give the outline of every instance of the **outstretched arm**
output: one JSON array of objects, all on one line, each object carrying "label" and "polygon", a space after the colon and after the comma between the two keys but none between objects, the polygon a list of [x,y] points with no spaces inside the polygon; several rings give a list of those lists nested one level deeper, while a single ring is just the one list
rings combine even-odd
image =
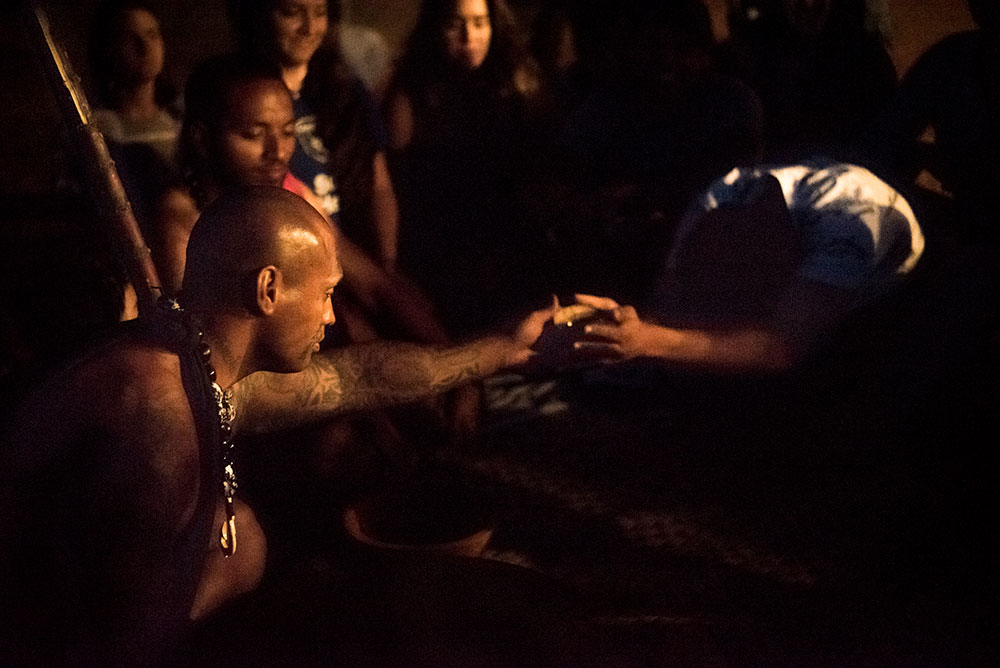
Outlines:
[{"label": "outstretched arm", "polygon": [[307,370],[293,374],[255,373],[233,385],[240,429],[256,432],[274,431],[321,420],[348,411],[386,406],[417,400],[487,376],[501,369],[525,363],[532,354],[531,348],[552,312],[548,309],[534,312],[524,320],[512,336],[489,337],[454,347],[428,346],[395,342],[378,342],[354,345],[316,355]]},{"label": "outstretched arm", "polygon": [[790,366],[792,355],[789,344],[775,333],[762,328],[743,327],[730,330],[713,330],[698,328],[677,328],[658,325],[641,319],[632,306],[620,306],[611,300],[579,294],[578,299],[581,303],[612,311],[614,323],[586,325],[585,334],[598,339],[581,341],[574,344],[577,350],[584,354],[613,359],[649,358],[673,365],[717,371],[779,370]]},{"label": "outstretched arm", "polygon": [[723,328],[678,327],[662,326],[640,319],[633,307],[619,305],[611,299],[586,295],[577,295],[578,302],[597,308],[611,310],[615,321],[611,323],[587,325],[585,332],[598,340],[577,342],[578,349],[589,354],[619,359],[650,358],[672,365],[717,372],[778,372],[790,369],[804,357],[823,333],[840,320],[850,305],[851,296],[848,292],[809,281],[799,281],[788,290],[778,306],[775,316],[769,321]]}]

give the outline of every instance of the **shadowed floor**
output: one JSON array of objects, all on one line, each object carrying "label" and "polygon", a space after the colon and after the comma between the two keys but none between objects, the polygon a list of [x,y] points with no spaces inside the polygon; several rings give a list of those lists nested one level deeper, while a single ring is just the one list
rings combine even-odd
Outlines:
[{"label": "shadowed floor", "polygon": [[339,528],[339,506],[289,495],[262,504],[262,520],[273,537],[270,582],[249,602],[202,629],[210,645],[233,628],[257,640],[247,666],[289,661],[301,665],[458,666],[977,666],[996,665],[996,541],[992,518],[996,466],[994,417],[998,407],[997,288],[994,252],[936,244],[949,252],[932,255],[907,289],[860,316],[799,376],[772,380],[706,378],[625,367],[532,379],[542,410],[491,416],[483,440],[439,452],[427,464],[438,478],[462,481],[456,508],[491,507],[494,533],[480,558],[400,554],[353,545]]}]

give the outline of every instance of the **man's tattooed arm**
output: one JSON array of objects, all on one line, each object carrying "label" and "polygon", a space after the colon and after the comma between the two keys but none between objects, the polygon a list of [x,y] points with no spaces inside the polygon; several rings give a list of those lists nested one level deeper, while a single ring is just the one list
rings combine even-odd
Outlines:
[{"label": "man's tattooed arm", "polygon": [[551,313],[545,309],[529,316],[512,337],[491,337],[455,347],[435,347],[395,342],[380,342],[352,345],[315,355],[308,369],[295,374],[255,373],[233,385],[239,429],[257,432],[265,432],[306,424],[349,411],[387,406],[417,400],[487,376],[503,368],[525,362],[531,354],[530,349]]}]

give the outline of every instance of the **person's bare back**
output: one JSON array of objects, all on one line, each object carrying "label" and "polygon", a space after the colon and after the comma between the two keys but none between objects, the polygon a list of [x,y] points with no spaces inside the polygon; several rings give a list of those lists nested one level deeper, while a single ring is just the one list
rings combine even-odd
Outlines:
[{"label": "person's bare back", "polygon": [[[218,456],[204,450],[212,439],[198,436],[210,425],[197,425],[182,377],[179,355],[141,337],[128,336],[107,345],[40,386],[29,398],[12,430],[3,493],[12,495],[1,538],[5,555],[17,565],[30,561],[33,575],[9,598],[18,614],[28,614],[30,629],[47,629],[44,637],[23,636],[24,652],[37,652],[38,661],[52,651],[55,662],[126,664],[164,646],[173,646],[190,619],[200,618],[236,596],[255,587],[263,572],[266,545],[259,525],[245,503],[236,510],[241,549],[230,559],[223,558],[216,533],[224,513],[217,476],[204,465]],[[38,525],[37,508],[50,507]]]},{"label": "person's bare back", "polygon": [[116,337],[38,385],[26,400],[0,447],[0,622],[0,665],[175,666],[191,624],[256,586],[263,575],[267,542],[250,508],[230,495],[235,489],[230,447],[231,430],[264,431],[324,420],[349,410],[417,400],[527,360],[549,312],[533,312],[511,335],[490,337],[451,348],[384,342],[353,346],[317,355],[325,328],[335,321],[330,297],[342,274],[336,258],[334,234],[324,218],[302,199],[279,188],[257,187],[223,194],[202,214],[189,242],[183,288],[186,309],[158,308],[116,332]]}]

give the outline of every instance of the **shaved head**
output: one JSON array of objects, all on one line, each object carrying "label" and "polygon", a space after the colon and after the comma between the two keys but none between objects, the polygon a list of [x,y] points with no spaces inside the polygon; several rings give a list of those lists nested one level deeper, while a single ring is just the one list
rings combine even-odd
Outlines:
[{"label": "shaved head", "polygon": [[183,288],[184,302],[192,307],[228,310],[246,308],[251,302],[253,283],[258,272],[269,265],[277,268],[289,284],[297,284],[310,272],[325,270],[327,274],[341,274],[336,262],[332,227],[313,207],[300,197],[277,187],[256,186],[232,189],[220,195],[204,210],[193,229],[188,243]]}]

